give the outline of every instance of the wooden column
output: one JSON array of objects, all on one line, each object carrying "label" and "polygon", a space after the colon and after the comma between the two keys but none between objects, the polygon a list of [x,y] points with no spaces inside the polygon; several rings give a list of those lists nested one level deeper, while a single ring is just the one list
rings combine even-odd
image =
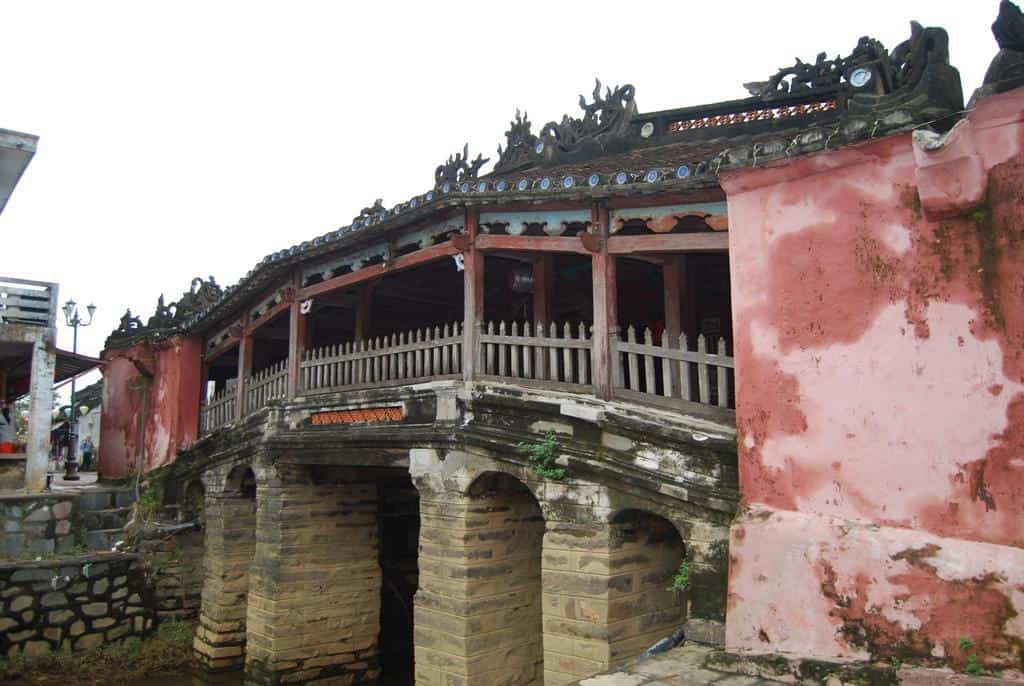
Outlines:
[{"label": "wooden column", "polygon": [[612,395],[613,383],[612,379],[613,363],[611,348],[613,337],[618,338],[618,322],[616,288],[616,257],[608,252],[608,239],[610,222],[608,209],[598,202],[592,206],[592,220],[595,232],[600,238],[600,249],[592,257],[593,281],[593,311],[594,319],[592,373],[597,396],[604,399],[610,399]]},{"label": "wooden column", "polygon": [[[533,260],[533,322],[539,329],[542,324],[547,333],[551,315],[549,309],[551,302],[551,292],[553,287],[554,265],[554,258],[552,254],[547,253],[536,256]],[[535,350],[534,368],[539,378],[548,379],[548,365],[549,355],[546,349],[537,346]],[[538,331],[535,335],[540,335]]]},{"label": "wooden column", "polygon": [[367,281],[361,285],[360,289],[359,302],[355,320],[355,333],[354,337],[357,342],[368,338],[370,334],[373,296],[377,281]]},{"label": "wooden column", "polygon": [[548,324],[550,315],[549,309],[551,292],[553,287],[554,268],[554,257],[550,252],[536,256],[533,260],[533,321]]},{"label": "wooden column", "polygon": [[245,401],[246,381],[252,372],[252,361],[253,345],[252,334],[247,331],[248,323],[248,317],[244,317],[242,321],[242,334],[239,342],[238,357],[238,372],[236,390],[236,397],[237,419],[244,417],[246,413]]},{"label": "wooden column", "polygon": [[480,371],[480,338],[483,328],[484,304],[483,300],[484,254],[476,248],[474,243],[478,233],[478,211],[474,208],[467,208],[465,222],[468,248],[464,252],[464,289],[463,376],[466,381],[472,380]]},{"label": "wooden column", "polygon": [[[663,334],[672,348],[676,347],[682,330],[681,326],[682,296],[687,295],[685,286],[686,270],[685,255],[672,255],[665,258],[663,265],[664,315],[665,328]],[[671,361],[670,366],[672,379],[680,379],[679,361]],[[677,384],[673,384],[673,397],[680,397],[680,391]]]},{"label": "wooden column", "polygon": [[295,288],[296,296],[290,304],[289,315],[289,338],[287,398],[295,398],[301,391],[300,379],[301,375],[301,362],[305,354],[307,338],[307,317],[301,311],[301,303],[297,296],[300,281],[296,277]]}]

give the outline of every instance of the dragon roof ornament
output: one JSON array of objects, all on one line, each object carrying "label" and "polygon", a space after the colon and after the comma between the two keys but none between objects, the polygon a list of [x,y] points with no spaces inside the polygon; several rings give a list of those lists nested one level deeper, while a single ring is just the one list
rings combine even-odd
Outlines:
[{"label": "dragon roof ornament", "polygon": [[133,342],[143,336],[158,338],[177,330],[183,329],[219,301],[225,293],[216,282],[212,275],[208,280],[197,277],[193,279],[188,290],[175,302],[166,305],[164,295],[160,294],[154,313],[144,325],[139,317],[132,315],[129,308],[122,317],[118,328],[110,334],[107,340],[108,347],[113,343],[123,343]]},{"label": "dragon roof ornament", "polygon": [[540,152],[549,160],[572,159],[576,157],[590,157],[615,150],[617,142],[629,136],[631,119],[637,112],[634,86],[629,84],[614,88],[606,88],[605,96],[601,95],[601,81],[595,78],[595,87],[592,94],[593,102],[589,103],[583,95],[579,95],[579,105],[584,115],[578,119],[565,114],[560,122],[549,122],[541,129],[540,138],[544,145]]},{"label": "dragon roof ornament", "polygon": [[986,72],[983,85],[974,96],[974,100],[989,94],[1004,91],[1024,85],[1024,13],[1013,3],[1008,0],[1002,0],[997,18],[992,27],[993,34],[1000,49]]},{"label": "dragon roof ornament", "polygon": [[536,147],[539,139],[531,130],[532,125],[526,113],[521,113],[517,107],[514,119],[510,123],[510,129],[505,132],[506,142],[505,149],[500,144],[497,150],[499,158],[494,167],[494,172],[501,173],[515,170],[533,163],[537,156]]},{"label": "dragon roof ornament", "polygon": [[455,185],[467,181],[477,179],[480,168],[491,158],[483,158],[480,154],[473,160],[469,162],[467,142],[461,152],[449,157],[445,163],[438,166],[435,171],[435,188],[443,188],[445,184]]}]

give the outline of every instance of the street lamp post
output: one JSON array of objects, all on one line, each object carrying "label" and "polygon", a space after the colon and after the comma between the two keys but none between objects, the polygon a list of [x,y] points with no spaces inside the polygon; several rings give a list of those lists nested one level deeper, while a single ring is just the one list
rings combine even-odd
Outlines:
[{"label": "street lamp post", "polygon": [[[76,453],[77,445],[77,424],[78,416],[75,405],[75,398],[76,384],[75,377],[72,377],[71,386],[71,410],[69,420],[69,446],[64,479],[70,481],[80,480],[77,471]],[[80,317],[77,305],[74,300],[69,300],[62,308],[66,320],[66,324],[73,329],[73,343],[72,352],[77,354],[77,331],[80,326],[85,327],[91,325],[96,308],[91,302],[86,308],[88,315],[88,320],[83,321]]]}]

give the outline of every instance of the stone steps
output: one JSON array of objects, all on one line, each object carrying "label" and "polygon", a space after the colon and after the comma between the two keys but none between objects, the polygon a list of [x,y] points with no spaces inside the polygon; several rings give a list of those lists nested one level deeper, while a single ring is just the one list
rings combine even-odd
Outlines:
[{"label": "stone steps", "polygon": [[107,551],[124,538],[124,528],[130,519],[135,496],[134,489],[97,489],[82,492],[79,498],[79,514],[82,524],[82,534],[85,546],[90,550]]}]

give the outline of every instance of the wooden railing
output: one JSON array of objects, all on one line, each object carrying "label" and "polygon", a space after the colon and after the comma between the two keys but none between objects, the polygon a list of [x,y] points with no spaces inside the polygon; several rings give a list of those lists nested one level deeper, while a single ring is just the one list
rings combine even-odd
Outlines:
[{"label": "wooden railing", "polygon": [[533,329],[528,321],[524,323],[514,322],[510,324],[489,322],[481,338],[483,371],[486,376],[496,378],[511,378],[545,382],[545,385],[590,390],[593,384],[591,355],[592,341],[588,336],[590,328],[580,322],[576,328],[577,335],[573,337],[573,328],[567,323],[562,324],[560,336],[559,327],[554,323],[547,324],[537,323]]},{"label": "wooden railing", "polygon": [[202,406],[200,412],[200,433],[205,434],[236,419],[236,393],[234,387],[218,392]]},{"label": "wooden railing", "polygon": [[[434,380],[461,378],[463,367],[463,324],[456,323],[308,350],[300,364],[298,393],[313,394],[342,390],[384,387]],[[708,352],[708,341],[702,334],[696,340],[696,350],[690,350],[685,334],[672,341],[666,336],[656,343],[651,329],[645,329],[639,339],[635,327],[627,327],[623,340],[616,333],[611,340],[613,396],[621,399],[679,405],[682,401],[732,408],[733,358],[728,356],[726,340],[718,338],[714,352]],[[571,325],[489,322],[480,336],[480,379],[517,380],[540,387],[591,393],[595,391],[592,330],[586,323]],[[244,415],[288,395],[288,360],[284,360],[249,377],[245,382]],[[239,417],[235,390],[224,390],[208,401],[201,410],[201,433],[206,433]]]},{"label": "wooden railing", "polygon": [[727,343],[722,337],[718,339],[715,353],[708,352],[708,342],[704,335],[697,336],[697,351],[690,351],[686,334],[673,341],[667,336],[662,336],[660,343],[655,343],[651,329],[644,329],[642,341],[638,341],[635,328],[631,326],[626,329],[625,340],[619,340],[617,335],[612,340],[613,364],[613,387],[618,395],[628,396],[634,394],[718,405],[723,408],[732,407],[730,388],[734,360],[727,353]]},{"label": "wooden railing", "polygon": [[258,372],[248,378],[245,383],[245,412],[251,412],[257,410],[265,406],[270,401],[286,397],[287,393],[287,360],[283,360]]},{"label": "wooden railing", "polygon": [[328,346],[308,351],[301,365],[301,391],[308,393],[326,392],[344,388],[373,387],[402,384],[432,379],[455,378],[461,376],[463,337],[461,321],[449,324],[351,343]]}]

